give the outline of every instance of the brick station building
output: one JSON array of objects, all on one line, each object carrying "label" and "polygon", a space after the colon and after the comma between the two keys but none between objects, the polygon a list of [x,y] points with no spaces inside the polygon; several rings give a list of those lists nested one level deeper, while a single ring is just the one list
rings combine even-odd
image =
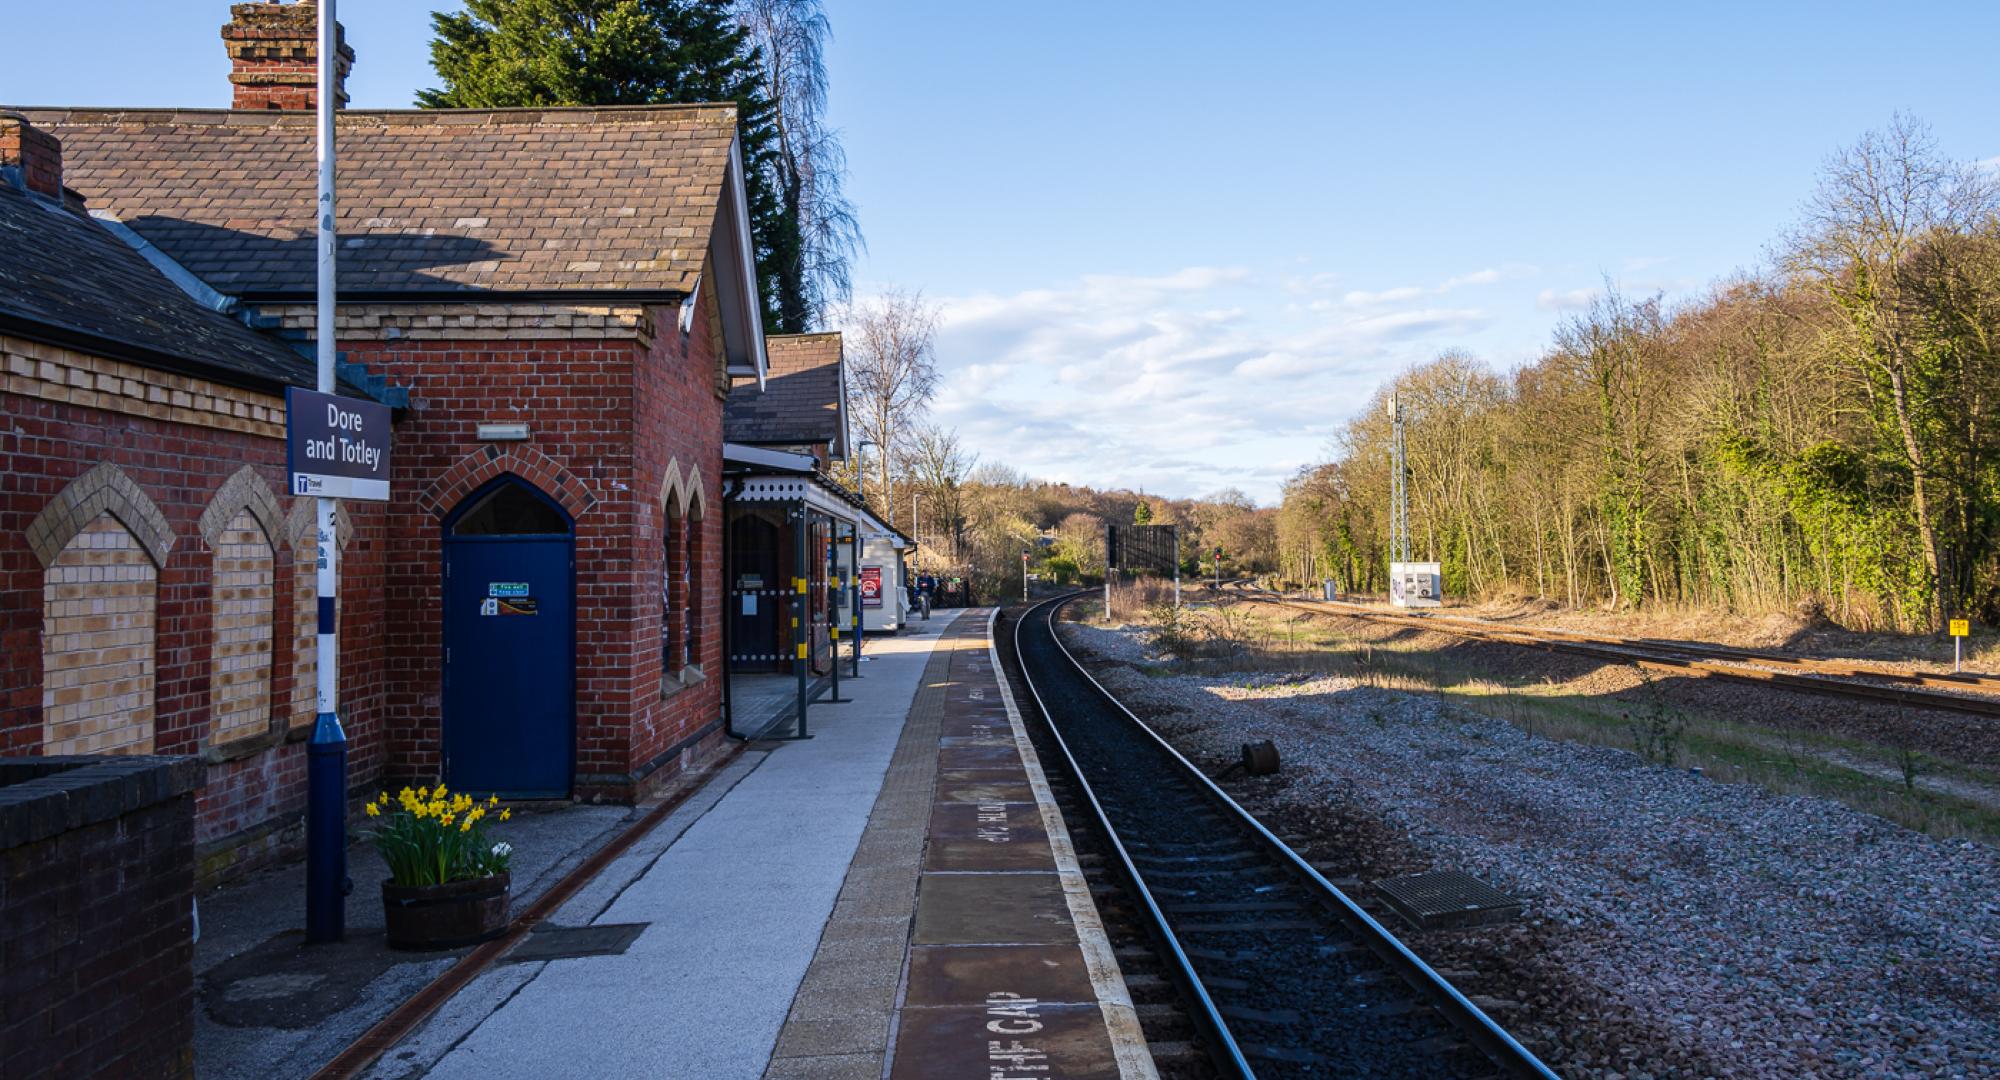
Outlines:
[{"label": "brick station building", "polygon": [[[346,391],[394,405],[392,500],[342,506],[341,695],[355,790],[419,780],[517,796],[635,799],[720,742],[722,405],[737,380],[763,380],[764,352],[734,108],[707,106],[340,113],[338,342]],[[0,745],[8,755],[73,751],[199,754],[209,762],[197,827],[210,875],[288,847],[304,801],[303,738],[313,715],[311,502],[285,494],[282,388],[310,384],[314,277],[313,8],[295,4],[236,4],[223,35],[233,64],[234,110],[26,109],[0,125],[0,199],[12,226],[0,271],[41,276],[33,293],[0,278],[5,427],[0,429]]]}]

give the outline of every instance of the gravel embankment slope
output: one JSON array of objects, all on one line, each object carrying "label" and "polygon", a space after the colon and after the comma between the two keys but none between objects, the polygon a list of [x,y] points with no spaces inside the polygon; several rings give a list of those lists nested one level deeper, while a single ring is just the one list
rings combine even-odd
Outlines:
[{"label": "gravel embankment slope", "polygon": [[[1146,652],[1135,634],[1071,624],[1066,631],[1100,661],[1100,678],[1142,715],[1169,715],[1184,750],[1225,761],[1248,739],[1271,738],[1282,751],[1287,785],[1275,797],[1298,806],[1361,805],[1405,839],[1413,865],[1463,869],[1525,898],[1545,929],[1532,937],[1569,976],[1588,983],[1620,1015],[1644,1017],[1670,1043],[1732,1076],[2000,1076],[2000,851],[1970,842],[1934,840],[1834,802],[1709,781],[1614,750],[1533,738],[1506,723],[1455,711],[1428,697],[1367,689],[1338,677],[1300,681],[1147,676],[1130,669]],[[1646,1062],[1629,1060],[1593,1073],[1607,1077],[1648,1075]]]}]

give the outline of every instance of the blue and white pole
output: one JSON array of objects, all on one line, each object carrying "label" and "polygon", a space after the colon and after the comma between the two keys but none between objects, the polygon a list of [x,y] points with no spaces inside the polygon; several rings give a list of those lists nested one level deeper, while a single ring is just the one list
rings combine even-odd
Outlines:
[{"label": "blue and white pole", "polygon": [[[316,499],[317,595],[317,719],[308,747],[307,866],[307,941],[328,942],[343,940],[347,883],[346,848],[347,741],[338,716],[338,654],[336,621],[338,573],[337,500],[323,497]],[[334,121],[337,51],[335,0],[318,0],[317,143],[317,286],[315,326],[318,392],[336,393],[335,290],[335,154]]]}]

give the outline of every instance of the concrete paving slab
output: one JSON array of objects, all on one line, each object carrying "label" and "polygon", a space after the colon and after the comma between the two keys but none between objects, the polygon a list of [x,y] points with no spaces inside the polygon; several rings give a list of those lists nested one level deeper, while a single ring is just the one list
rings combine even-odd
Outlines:
[{"label": "concrete paving slab", "polygon": [[911,1007],[954,1006],[984,1006],[995,992],[1031,988],[1038,1001],[1093,1004],[1098,998],[1080,949],[1071,943],[1024,946],[915,946],[911,947],[905,1003]]},{"label": "concrete paving slab", "polygon": [[1060,878],[1054,873],[1007,873],[1003,874],[925,874],[921,882],[912,943],[919,944],[1050,943],[1077,940]]},{"label": "concrete paving slab", "polygon": [[1116,1080],[1122,1074],[1097,1004],[1054,1004],[1001,992],[985,1005],[969,1007],[904,1009],[899,1027],[890,1080],[934,1080],[939,1077],[1001,1077],[1032,1076],[1055,1080]]},{"label": "concrete paving slab", "polygon": [[[941,613],[920,633],[870,641],[866,677],[841,684],[852,704],[814,707],[810,718],[815,739],[781,744],[754,761],[747,752],[725,793],[688,812],[678,833],[628,860],[638,872],[620,884],[578,896],[559,914],[580,922],[649,923],[624,954],[510,966],[534,974],[486,1012],[461,1011],[452,1025],[434,1020],[414,1035],[404,1065],[440,1077],[485,1080],[544,1076],[753,1077],[763,1072],[829,918],[841,906],[909,909],[909,896],[885,889],[854,903],[838,900],[933,645],[956,613]],[[823,989],[894,987],[902,966],[900,946],[886,952],[857,948],[855,956],[827,968]],[[826,1027],[823,1047],[806,1056],[827,1058],[833,1070],[856,1031]]]},{"label": "concrete paving slab", "polygon": [[1056,867],[1038,805],[1031,803],[938,803],[931,818],[931,837],[926,850],[925,869],[933,871],[974,871],[1044,870],[1053,873]]}]

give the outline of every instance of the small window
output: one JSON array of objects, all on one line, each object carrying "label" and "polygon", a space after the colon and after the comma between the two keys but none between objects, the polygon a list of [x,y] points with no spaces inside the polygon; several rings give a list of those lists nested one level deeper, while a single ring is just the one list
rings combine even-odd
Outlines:
[{"label": "small window", "polygon": [[676,594],[677,572],[677,547],[680,531],[676,517],[670,511],[665,514],[662,539],[663,551],[661,586],[661,659],[663,676],[671,676],[679,671],[681,650],[676,624],[679,611],[678,598]]},{"label": "small window", "polygon": [[569,526],[562,514],[552,505],[521,484],[509,482],[500,484],[460,515],[452,527],[454,536],[487,536],[568,534]]}]

